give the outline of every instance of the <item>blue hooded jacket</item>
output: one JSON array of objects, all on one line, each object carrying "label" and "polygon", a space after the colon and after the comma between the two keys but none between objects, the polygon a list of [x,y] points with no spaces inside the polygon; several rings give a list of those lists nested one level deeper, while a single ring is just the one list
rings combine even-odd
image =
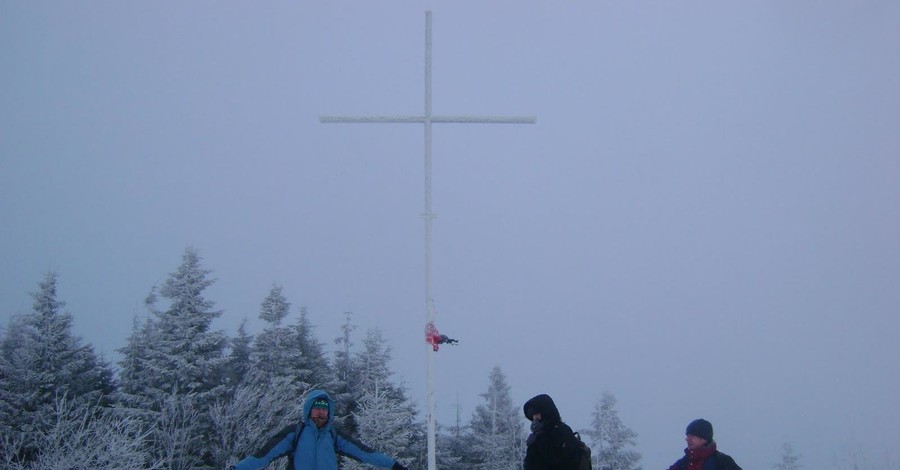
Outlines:
[{"label": "blue hooded jacket", "polygon": [[[326,391],[313,390],[307,396],[302,409],[302,422],[285,428],[275,436],[258,451],[242,460],[232,467],[236,470],[253,470],[262,469],[277,458],[288,456],[294,470],[338,470],[337,453],[367,464],[384,468],[390,468],[397,462],[387,455],[376,452],[361,444],[353,442],[338,434],[333,427],[334,407],[333,401]],[[327,424],[320,429],[310,420],[309,416],[314,400],[322,398],[328,401],[329,418]],[[298,440],[296,434],[300,433]]]}]

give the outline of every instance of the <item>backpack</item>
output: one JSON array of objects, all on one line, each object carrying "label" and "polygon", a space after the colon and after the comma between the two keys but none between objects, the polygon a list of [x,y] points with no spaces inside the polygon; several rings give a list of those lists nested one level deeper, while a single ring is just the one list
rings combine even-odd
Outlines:
[{"label": "backpack", "polygon": [[578,448],[578,454],[575,468],[578,470],[592,470],[592,464],[591,449],[582,441],[579,433],[574,431],[574,436],[576,440],[576,444]]}]

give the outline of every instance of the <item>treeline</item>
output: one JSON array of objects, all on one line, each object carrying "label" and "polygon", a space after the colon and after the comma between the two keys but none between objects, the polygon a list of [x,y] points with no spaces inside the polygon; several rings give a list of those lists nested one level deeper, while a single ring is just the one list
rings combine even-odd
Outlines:
[{"label": "treeline", "polygon": [[[291,305],[276,284],[260,305],[259,317],[266,325],[260,333],[251,336],[242,324],[233,338],[211,327],[221,313],[203,293],[214,282],[196,250],[186,249],[179,267],[146,298],[147,316],[135,321],[116,365],[107,362],[72,332],[72,318],[57,295],[58,275],[50,272],[38,285],[31,313],[12,318],[0,341],[0,465],[8,469],[171,469],[222,468],[251,453],[282,427],[297,422],[304,394],[315,388],[327,389],[336,401],[335,422],[341,431],[399,459],[410,468],[426,468],[425,425],[403,384],[395,383],[390,365],[391,349],[377,329],[367,331],[357,347],[352,317],[348,314],[332,353],[315,336],[306,309],[300,307],[297,320],[288,323]],[[436,452],[439,468],[521,469],[526,422],[499,366],[490,371],[489,386],[468,422],[438,427]],[[640,455],[629,449],[637,436],[620,422],[615,410],[615,398],[607,392],[596,405],[591,429],[582,431],[594,445],[595,469],[636,470]],[[353,462],[344,462],[344,469],[360,468]]]}]

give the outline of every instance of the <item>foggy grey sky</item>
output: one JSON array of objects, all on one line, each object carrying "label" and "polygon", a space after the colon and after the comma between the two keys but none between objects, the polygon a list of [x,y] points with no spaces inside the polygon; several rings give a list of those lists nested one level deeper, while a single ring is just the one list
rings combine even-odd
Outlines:
[{"label": "foggy grey sky", "polygon": [[621,419],[636,432],[645,470],[665,468],[682,454],[684,425],[698,416],[712,420],[720,447],[746,469],[772,468],[784,442],[791,442],[807,468],[833,468],[859,452],[879,468],[900,461],[900,318],[900,3],[866,1],[663,2],[549,2],[1,2],[0,15],[0,321],[31,310],[30,296],[46,271],[59,271],[59,293],[84,340],[115,360],[150,288],[176,269],[186,246],[196,246],[217,281],[206,293],[224,313],[215,326],[232,333],[245,317],[254,333],[263,326],[255,315],[274,281],[296,307],[305,306],[328,348],[349,310],[360,330],[377,326],[394,345],[394,366],[424,411],[423,136],[421,125],[319,124],[320,114],[422,114],[425,10],[433,11],[433,109],[435,114],[535,115],[536,125],[435,124],[433,131],[434,289],[438,328],[462,342],[436,354],[438,421],[451,425],[458,397],[466,421],[486,389],[491,367],[502,366],[518,404],[539,393],[550,393],[573,428],[588,427],[590,410],[604,389],[616,395]]}]

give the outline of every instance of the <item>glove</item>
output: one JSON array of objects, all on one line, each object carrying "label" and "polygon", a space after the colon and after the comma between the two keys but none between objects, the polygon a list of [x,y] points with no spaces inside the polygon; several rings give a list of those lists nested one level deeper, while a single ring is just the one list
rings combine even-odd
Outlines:
[{"label": "glove", "polygon": [[395,462],[393,466],[392,465],[392,470],[409,470],[408,468],[402,465],[398,462]]}]

